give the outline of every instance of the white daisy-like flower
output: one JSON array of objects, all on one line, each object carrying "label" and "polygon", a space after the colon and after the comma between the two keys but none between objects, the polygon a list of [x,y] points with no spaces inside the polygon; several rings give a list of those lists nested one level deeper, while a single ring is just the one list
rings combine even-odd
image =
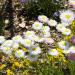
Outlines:
[{"label": "white daisy-like flower", "polygon": [[23,39],[22,41],[21,39],[21,45],[22,43],[25,47],[29,47],[33,46],[34,42],[34,41],[29,40],[31,39]]},{"label": "white daisy-like flower", "polygon": [[5,37],[4,36],[0,36],[0,44],[1,44],[5,41]]},{"label": "white daisy-like flower", "polygon": [[71,24],[75,17],[74,11],[73,13],[71,10],[65,10],[67,11],[62,11],[60,14],[60,18],[62,23],[66,23]]},{"label": "white daisy-like flower", "polygon": [[67,36],[71,34],[71,30],[67,28],[63,28],[62,30],[62,34],[67,35]]},{"label": "white daisy-like flower", "polygon": [[33,29],[38,30],[42,29],[43,24],[39,22],[34,22],[34,24],[32,26]]},{"label": "white daisy-like flower", "polygon": [[65,54],[69,54],[70,52],[70,50],[66,49],[68,50],[63,50],[64,55]]},{"label": "white daisy-like flower", "polygon": [[24,56],[25,52],[22,50],[18,50],[15,52],[15,56],[18,58],[24,58]]},{"label": "white daisy-like flower", "polygon": [[66,27],[70,25],[68,22],[62,22],[62,25]]},{"label": "white daisy-like flower", "polygon": [[30,53],[33,55],[37,55],[41,53],[41,48],[39,47],[35,47],[37,48],[33,48],[33,49]]},{"label": "white daisy-like flower", "polygon": [[47,23],[48,21],[48,20],[47,16],[43,15],[39,15],[38,18],[39,21],[42,22]]},{"label": "white daisy-like flower", "polygon": [[51,49],[48,51],[49,55],[56,56],[60,55],[59,54],[57,50],[55,49]]},{"label": "white daisy-like flower", "polygon": [[33,31],[28,31],[23,33],[26,39],[27,38],[33,40],[35,35],[35,32]]},{"label": "white daisy-like flower", "polygon": [[46,38],[50,37],[51,36],[50,32],[44,32],[43,34],[45,35],[42,35]]},{"label": "white daisy-like flower", "polygon": [[44,42],[48,44],[53,44],[54,42],[55,41],[51,38],[46,38],[45,37]]},{"label": "white daisy-like flower", "polygon": [[48,25],[51,26],[56,26],[57,24],[57,22],[55,20],[51,19],[48,21]]},{"label": "white daisy-like flower", "polygon": [[18,36],[15,36],[11,39],[15,42],[20,43],[22,39],[21,35],[16,35]]},{"label": "white daisy-like flower", "polygon": [[0,49],[2,50],[2,52],[8,55],[10,55],[12,52],[12,48],[8,47],[4,47],[2,45]]},{"label": "white daisy-like flower", "polygon": [[71,53],[75,53],[75,46],[72,46],[69,48],[70,52]]},{"label": "white daisy-like flower", "polygon": [[63,41],[63,40],[59,42],[58,41],[58,45],[60,48],[66,50],[67,48],[68,50],[69,44],[67,41]]},{"label": "white daisy-like flower", "polygon": [[43,26],[42,29],[43,32],[49,32],[50,31],[50,27],[48,26]]},{"label": "white daisy-like flower", "polygon": [[7,47],[11,47],[13,44],[13,40],[6,40],[1,46]]},{"label": "white daisy-like flower", "polygon": [[36,42],[43,42],[44,40],[44,38],[40,37],[36,35],[35,35],[33,40]]},{"label": "white daisy-like flower", "polygon": [[63,24],[58,24],[56,27],[56,28],[58,31],[59,32],[63,32],[61,31],[65,28]]},{"label": "white daisy-like flower", "polygon": [[19,46],[19,44],[15,42],[14,44],[13,42],[12,48],[18,48]]},{"label": "white daisy-like flower", "polygon": [[72,5],[74,5],[75,7],[75,0],[69,0],[68,2]]}]

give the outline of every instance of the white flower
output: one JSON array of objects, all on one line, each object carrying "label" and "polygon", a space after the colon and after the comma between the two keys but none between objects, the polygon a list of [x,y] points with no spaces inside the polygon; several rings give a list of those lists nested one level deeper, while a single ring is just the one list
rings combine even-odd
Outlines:
[{"label": "white flower", "polygon": [[50,44],[54,43],[54,40],[51,38],[45,38],[44,41],[45,43]]},{"label": "white flower", "polygon": [[69,43],[67,41],[63,41],[63,40],[59,42],[58,41],[58,45],[61,49],[65,49],[65,50],[69,47]]},{"label": "white flower", "polygon": [[46,38],[50,37],[51,36],[50,32],[44,32],[43,34],[45,35],[42,35]]},{"label": "white flower", "polygon": [[43,15],[39,15],[38,18],[39,21],[42,22],[47,23],[48,19],[47,16]]},{"label": "white flower", "polygon": [[58,56],[59,53],[58,52],[56,49],[51,49],[48,51],[49,55],[56,56]]},{"label": "white flower", "polygon": [[60,16],[61,22],[71,24],[75,17],[74,13],[70,10],[65,10],[67,11],[62,11],[60,14]]},{"label": "white flower", "polygon": [[34,42],[29,39],[24,39],[21,41],[21,45],[22,43],[25,47],[29,47],[33,46]]},{"label": "white flower", "polygon": [[71,53],[75,53],[75,46],[71,46],[69,49]]},{"label": "white flower", "polygon": [[34,22],[34,25],[33,23],[32,28],[36,30],[40,30],[42,28],[43,24],[39,22]]},{"label": "white flower", "polygon": [[4,47],[2,45],[0,49],[2,50],[2,52],[8,55],[10,55],[12,52],[12,48],[8,47]]},{"label": "white flower", "polygon": [[0,36],[0,44],[1,44],[5,41],[5,37],[4,36]]},{"label": "white flower", "polygon": [[18,58],[23,58],[25,53],[24,52],[23,50],[18,50],[15,52],[15,56]]},{"label": "white flower", "polygon": [[66,49],[68,50],[63,50],[64,55],[65,54],[69,54],[70,52],[70,50]]},{"label": "white flower", "polygon": [[75,0],[69,0],[69,2],[70,4],[75,6]]},{"label": "white flower", "polygon": [[48,26],[43,26],[42,29],[43,32],[49,32],[50,31],[50,27]]},{"label": "white flower", "polygon": [[58,23],[54,20],[50,19],[48,22],[48,25],[52,26],[56,26],[57,24]]},{"label": "white flower", "polygon": [[25,38],[27,38],[33,40],[35,35],[35,32],[33,31],[28,31],[24,33]]},{"label": "white flower", "polygon": [[66,27],[70,25],[68,22],[62,22],[62,25]]},{"label": "white flower", "polygon": [[71,30],[67,28],[63,28],[62,30],[62,34],[67,35],[67,36],[71,34]]},{"label": "white flower", "polygon": [[1,45],[5,47],[8,46],[6,47],[11,47],[13,44],[13,40],[7,40]]},{"label": "white flower", "polygon": [[33,49],[30,53],[33,55],[37,55],[41,53],[41,48],[39,47],[35,47],[37,48],[33,48]]},{"label": "white flower", "polygon": [[63,24],[58,24],[56,27],[56,28],[58,31],[59,32],[63,32],[61,31],[65,28]]},{"label": "white flower", "polygon": [[12,48],[18,48],[19,46],[19,44],[15,42],[15,44],[14,42]]},{"label": "white flower", "polygon": [[35,35],[33,40],[37,42],[43,42],[44,38],[40,37],[36,35]]},{"label": "white flower", "polygon": [[11,39],[15,42],[20,43],[22,39],[23,38],[19,35],[15,36]]}]

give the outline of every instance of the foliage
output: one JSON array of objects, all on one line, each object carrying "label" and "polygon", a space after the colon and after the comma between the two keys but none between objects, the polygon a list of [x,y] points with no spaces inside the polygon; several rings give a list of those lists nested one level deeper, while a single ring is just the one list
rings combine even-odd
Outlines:
[{"label": "foliage", "polygon": [[25,6],[22,11],[21,14],[23,14],[25,16],[29,19],[33,19],[37,17],[37,15],[41,15],[41,14],[45,15],[49,17],[52,17],[54,12],[58,11],[59,9],[63,9],[64,8],[63,3],[63,1],[61,0],[57,2],[53,2],[53,0],[37,0],[37,2],[33,1],[35,2],[32,1],[26,4],[25,5]]}]

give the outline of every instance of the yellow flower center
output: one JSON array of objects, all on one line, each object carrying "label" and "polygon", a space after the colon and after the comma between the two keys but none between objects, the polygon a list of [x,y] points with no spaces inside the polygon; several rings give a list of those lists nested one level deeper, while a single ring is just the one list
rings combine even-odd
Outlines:
[{"label": "yellow flower center", "polygon": [[36,24],[36,27],[39,27],[39,24]]},{"label": "yellow flower center", "polygon": [[49,21],[53,24],[55,22],[52,20]]},{"label": "yellow flower center", "polygon": [[66,46],[66,42],[63,42],[63,45]]},{"label": "yellow flower center", "polygon": [[8,47],[5,48],[7,52],[8,51],[11,49]]},{"label": "yellow flower center", "polygon": [[54,52],[57,51],[53,49],[49,51]]},{"label": "yellow flower center", "polygon": [[67,30],[66,28],[65,32],[69,32],[68,28]]},{"label": "yellow flower center", "polygon": [[46,17],[44,16],[42,16],[42,19],[46,19]]},{"label": "yellow flower center", "polygon": [[66,19],[70,19],[71,16],[69,15],[65,15]]},{"label": "yellow flower center", "polygon": [[26,40],[26,43],[29,44],[32,42],[30,40]]},{"label": "yellow flower center", "polygon": [[18,35],[15,39],[15,40],[19,39]]},{"label": "yellow flower center", "polygon": [[30,31],[29,33],[28,31],[27,35],[31,35]]},{"label": "yellow flower center", "polygon": [[18,55],[21,55],[21,52],[18,52]]}]

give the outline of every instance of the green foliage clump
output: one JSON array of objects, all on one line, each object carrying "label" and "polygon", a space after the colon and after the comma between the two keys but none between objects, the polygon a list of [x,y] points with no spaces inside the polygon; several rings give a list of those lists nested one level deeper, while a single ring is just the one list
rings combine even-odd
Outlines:
[{"label": "green foliage clump", "polygon": [[25,16],[29,19],[33,19],[34,18],[38,16],[36,15],[41,15],[41,14],[45,15],[49,17],[52,17],[54,13],[55,12],[59,10],[60,9],[65,8],[61,5],[64,3],[60,2],[63,0],[61,0],[57,2],[53,2],[53,0],[37,0],[37,2],[34,2],[32,1],[26,4],[25,5],[25,6],[22,12],[24,16]]}]

